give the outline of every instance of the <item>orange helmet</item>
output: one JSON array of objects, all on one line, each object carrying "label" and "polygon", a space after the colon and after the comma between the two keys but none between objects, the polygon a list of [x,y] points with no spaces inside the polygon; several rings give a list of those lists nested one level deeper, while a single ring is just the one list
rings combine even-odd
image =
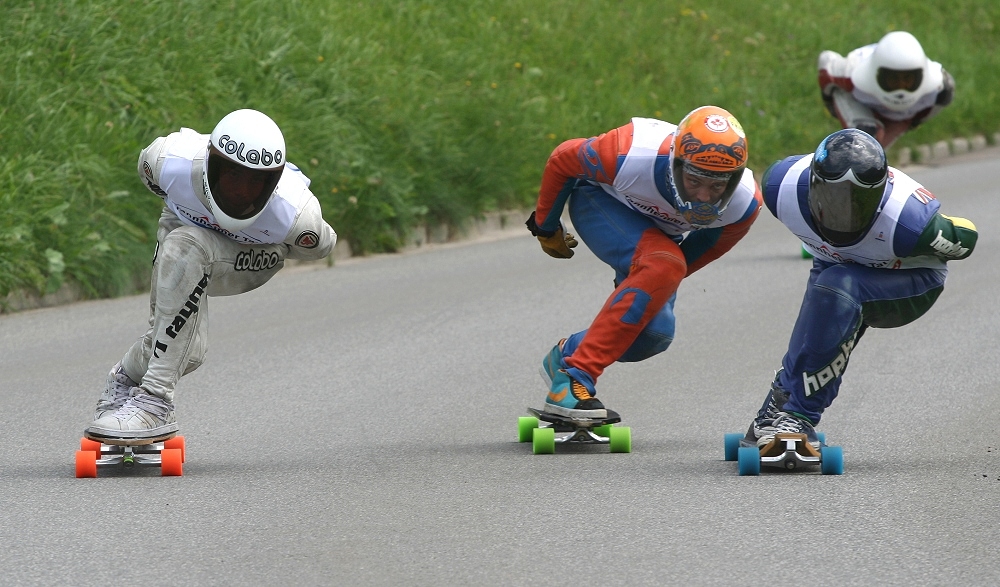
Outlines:
[{"label": "orange helmet", "polygon": [[[695,227],[707,226],[722,216],[740,182],[747,163],[747,142],[743,129],[735,117],[724,109],[714,106],[703,106],[692,111],[678,124],[671,147],[671,180],[675,208]],[[690,192],[691,183],[708,182],[719,186],[709,199],[694,197]],[[724,189],[720,182],[725,182]]]}]

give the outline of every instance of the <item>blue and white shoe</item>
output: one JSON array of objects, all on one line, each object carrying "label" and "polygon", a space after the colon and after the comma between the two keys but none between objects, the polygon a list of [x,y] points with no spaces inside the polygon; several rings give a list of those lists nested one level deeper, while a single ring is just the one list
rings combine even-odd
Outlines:
[{"label": "blue and white shoe", "polygon": [[773,429],[775,419],[782,410],[789,397],[789,393],[778,386],[778,379],[783,369],[779,369],[776,373],[767,395],[753,422],[750,427],[747,436],[749,440],[758,439],[763,436],[768,435],[773,437],[774,432]]},{"label": "blue and white shoe", "polygon": [[788,412],[779,412],[773,422],[771,426],[764,430],[764,434],[757,437],[757,446],[762,447],[772,441],[777,434],[789,433],[796,434],[805,434],[808,442],[815,448],[819,449],[820,443],[812,422],[799,414]]}]

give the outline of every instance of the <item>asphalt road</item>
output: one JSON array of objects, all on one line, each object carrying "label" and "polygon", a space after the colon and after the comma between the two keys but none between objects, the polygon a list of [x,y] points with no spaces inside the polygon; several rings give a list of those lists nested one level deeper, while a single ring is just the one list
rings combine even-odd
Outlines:
[{"label": "asphalt road", "polygon": [[735,463],[723,461],[723,434],[746,429],[783,354],[809,269],[794,238],[766,212],[736,250],[684,282],[679,293],[677,340],[667,352],[644,363],[612,366],[599,383],[600,397],[632,427],[633,453],[613,454],[598,446],[537,456],[516,440],[516,421],[528,405],[541,405],[545,392],[536,368],[557,339],[587,325],[611,289],[612,273],[581,246],[573,261],[551,260],[528,235],[345,263],[330,270],[289,270],[255,293],[209,301],[212,340],[206,364],[177,387],[177,416],[189,449],[183,477],[161,478],[155,469],[107,472],[96,479],[74,479],[73,455],[109,368],[146,326],[147,300],[143,295],[0,316],[0,583],[6,585],[508,585],[584,583],[618,585],[995,585],[1000,583],[1000,437],[997,433],[1000,312],[996,310],[999,152],[992,149],[909,171],[941,199],[945,213],[972,218],[981,233],[976,254],[953,265],[946,290],[928,316],[899,330],[870,330],[854,353],[839,397],[820,425],[831,444],[843,445],[846,471],[842,477],[803,472],[738,477]]}]

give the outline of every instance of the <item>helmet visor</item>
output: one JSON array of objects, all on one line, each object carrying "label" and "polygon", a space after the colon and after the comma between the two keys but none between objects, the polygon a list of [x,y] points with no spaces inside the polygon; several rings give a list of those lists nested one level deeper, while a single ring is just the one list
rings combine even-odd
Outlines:
[{"label": "helmet visor", "polygon": [[876,79],[878,84],[881,89],[887,92],[903,91],[914,92],[919,88],[922,82],[923,74],[923,69],[897,70],[881,67],[877,69]]},{"label": "helmet visor", "polygon": [[269,169],[258,169],[246,167],[228,158],[212,145],[209,150],[207,165],[207,177],[212,199],[227,216],[240,220],[250,218],[260,213],[266,205],[275,189],[285,166]]},{"label": "helmet visor", "polygon": [[[855,242],[862,237],[873,221],[879,208],[884,190],[884,181],[877,185],[859,185],[850,180],[828,181],[813,173],[810,180],[809,203],[813,219],[821,235],[833,245],[844,246]],[[849,179],[853,177],[853,172],[849,169],[846,173]]]},{"label": "helmet visor", "polygon": [[684,159],[675,159],[674,166],[675,185],[681,202],[694,205],[708,204],[716,208],[719,213],[725,210],[735,191],[741,179],[744,168],[729,172],[722,172],[709,170],[699,167]]}]

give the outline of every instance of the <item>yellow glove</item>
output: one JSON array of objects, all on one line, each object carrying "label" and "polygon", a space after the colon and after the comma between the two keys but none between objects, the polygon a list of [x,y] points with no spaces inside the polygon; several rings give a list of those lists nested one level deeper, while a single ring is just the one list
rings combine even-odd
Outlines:
[{"label": "yellow glove", "polygon": [[564,231],[560,226],[553,235],[548,237],[537,236],[543,251],[554,258],[563,258],[567,259],[572,257],[575,253],[571,249],[577,247],[578,243],[573,234]]},{"label": "yellow glove", "polygon": [[532,212],[525,224],[532,235],[538,239],[544,252],[549,255],[555,258],[563,258],[567,259],[572,257],[574,253],[571,249],[577,246],[578,242],[572,234],[564,231],[561,225],[554,231],[548,234],[539,228],[535,222],[535,212]]}]

